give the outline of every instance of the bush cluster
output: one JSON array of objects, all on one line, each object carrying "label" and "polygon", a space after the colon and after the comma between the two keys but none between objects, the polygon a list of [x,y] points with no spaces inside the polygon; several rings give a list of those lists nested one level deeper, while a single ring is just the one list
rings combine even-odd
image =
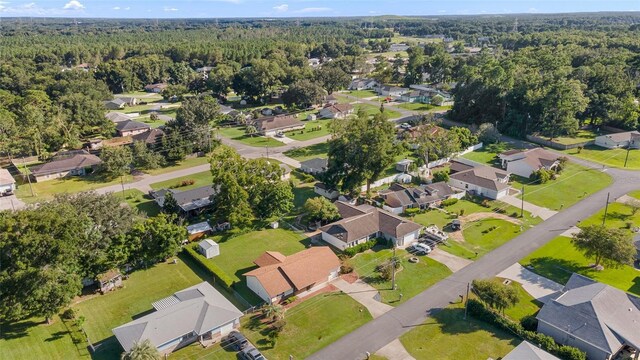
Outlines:
[{"label": "bush cluster", "polygon": [[450,198],[442,201],[441,204],[444,207],[451,206],[457,203],[458,201],[458,199],[456,198]]},{"label": "bush cluster", "polygon": [[172,188],[177,188],[189,186],[195,184],[195,180],[191,179],[185,179],[176,184],[177,185],[172,186]]},{"label": "bush cluster", "polygon": [[[487,308],[484,304],[477,300],[473,299],[468,299],[468,310],[470,314],[478,319],[486,322],[513,333],[522,338],[563,359],[572,360],[586,360],[586,354],[575,347],[559,345],[555,343],[554,339],[549,336],[527,329],[522,325],[507,318],[494,311]],[[531,321],[526,318],[522,320],[527,322],[527,327],[532,327]]]},{"label": "bush cluster", "polygon": [[344,254],[350,257],[352,257],[358,253],[359,253],[363,252],[372,248],[377,244],[379,240],[377,239],[371,239],[366,242],[344,250]]},{"label": "bush cluster", "polygon": [[234,283],[234,280],[227,275],[224,271],[207,259],[196,250],[197,244],[193,244],[193,246],[184,246],[184,252],[200,265],[208,272],[212,275],[215,280],[228,290],[231,290]]}]

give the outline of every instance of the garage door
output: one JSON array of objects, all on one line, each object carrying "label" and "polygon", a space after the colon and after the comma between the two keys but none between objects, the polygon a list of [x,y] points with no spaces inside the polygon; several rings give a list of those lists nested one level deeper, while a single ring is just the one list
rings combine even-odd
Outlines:
[{"label": "garage door", "polygon": [[414,233],[410,233],[412,234],[409,234],[404,237],[404,241],[402,245],[405,246],[409,245],[410,244],[416,240],[416,234]]},{"label": "garage door", "polygon": [[224,325],[220,328],[220,332],[222,336],[226,335],[227,334],[233,330],[233,322],[231,322],[229,323]]}]

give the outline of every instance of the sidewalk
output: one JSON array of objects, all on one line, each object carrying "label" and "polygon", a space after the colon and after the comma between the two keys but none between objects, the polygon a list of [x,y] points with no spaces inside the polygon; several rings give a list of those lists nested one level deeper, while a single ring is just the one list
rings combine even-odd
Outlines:
[{"label": "sidewalk", "polygon": [[558,291],[562,290],[563,286],[549,279],[536,274],[528,270],[518,263],[516,263],[511,266],[500,273],[497,276],[515,281],[521,284],[524,290],[532,296],[544,304],[548,297]]},{"label": "sidewalk", "polygon": [[[530,212],[532,216],[537,216],[544,220],[546,220],[555,215],[557,211],[552,210],[529,203],[525,201],[524,204],[524,210]],[[506,195],[498,200],[519,208],[522,206],[522,200],[516,197],[511,195]]]},{"label": "sidewalk", "polygon": [[332,284],[342,291],[367,308],[374,319],[394,308],[392,306],[385,304],[374,299],[374,297],[378,292],[378,290],[367,284],[360,279],[351,284],[340,278],[334,281]]}]

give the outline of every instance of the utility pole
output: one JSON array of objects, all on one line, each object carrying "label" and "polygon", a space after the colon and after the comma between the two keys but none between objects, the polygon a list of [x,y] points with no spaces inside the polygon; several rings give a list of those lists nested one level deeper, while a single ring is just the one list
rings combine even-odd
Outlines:
[{"label": "utility pole", "polygon": [[269,159],[269,147],[268,145],[264,147],[266,147],[266,158]]},{"label": "utility pole", "polygon": [[125,201],[125,196],[124,179],[124,175],[121,175],[121,183],[122,189],[123,201]]},{"label": "utility pole", "polygon": [[396,274],[396,244],[394,240],[393,243],[393,248],[392,267],[392,290],[395,290],[396,288],[396,278],[395,280]]},{"label": "utility pole", "polygon": [[627,150],[625,159],[624,166],[626,169],[630,150],[630,146],[631,145],[627,146]]},{"label": "utility pole", "polygon": [[468,283],[467,286],[466,294],[465,305],[464,320],[466,320],[467,319],[468,303],[470,288],[470,283]]},{"label": "utility pole", "polygon": [[609,199],[610,197],[610,193],[608,193],[607,196],[606,204],[605,205],[605,209],[604,213],[602,226],[604,227],[605,226],[606,218],[608,210]]},{"label": "utility pole", "polygon": [[523,183],[522,188],[521,205],[521,210],[520,217],[523,218],[524,206],[524,205],[525,187]]},{"label": "utility pole", "polygon": [[22,157],[22,161],[29,184],[31,195],[32,197],[35,196],[34,193],[32,186],[31,179],[30,180],[30,175],[26,166],[24,159],[24,157]]}]

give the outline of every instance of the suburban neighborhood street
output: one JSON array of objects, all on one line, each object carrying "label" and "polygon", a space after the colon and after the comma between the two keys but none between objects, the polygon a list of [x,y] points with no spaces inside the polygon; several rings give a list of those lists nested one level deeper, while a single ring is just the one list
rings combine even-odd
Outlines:
[{"label": "suburban neighborhood street", "polygon": [[471,264],[458,271],[399,306],[343,337],[337,341],[312,355],[308,359],[365,359],[367,352],[372,354],[393,341],[416,326],[419,326],[431,315],[460,299],[460,295],[464,295],[468,284],[473,280],[479,278],[491,278],[508,268],[525,256],[561,234],[581,220],[586,218],[604,207],[609,192],[612,201],[639,187],[640,181],[640,173],[614,169],[607,170],[614,180],[612,185],[586,198],[573,206],[568,208],[529,230]]}]

